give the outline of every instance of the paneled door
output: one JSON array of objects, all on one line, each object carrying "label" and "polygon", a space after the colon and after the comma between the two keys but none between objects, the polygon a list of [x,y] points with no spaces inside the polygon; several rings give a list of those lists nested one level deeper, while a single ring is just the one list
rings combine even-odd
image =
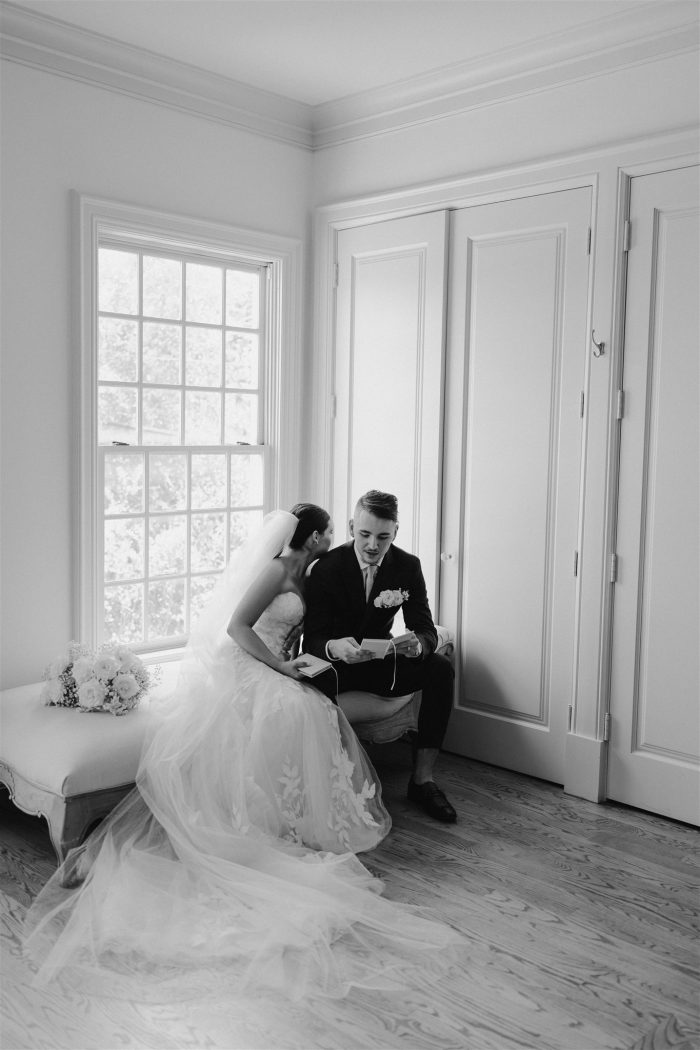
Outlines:
[{"label": "paneled door", "polygon": [[630,193],[631,236],[628,257],[624,360],[624,415],[622,419],[617,537],[618,568],[614,596],[610,734],[607,795],[611,799],[700,825],[700,687],[699,664],[700,618],[700,435],[698,422],[700,338],[698,291],[700,284],[700,190],[697,166],[632,178]]},{"label": "paneled door", "polygon": [[440,620],[455,630],[457,663],[456,704],[445,746],[450,751],[563,784],[564,756],[574,678],[582,411],[589,334],[587,329],[591,192],[582,188],[463,209],[453,214],[451,228]]},{"label": "paneled door", "polygon": [[340,231],[337,238],[338,286],[336,303],[335,418],[333,460],[333,511],[338,542],[344,540],[344,530],[358,496],[370,488],[393,492],[399,499],[399,526],[398,545],[420,556],[432,607],[435,611],[439,544],[444,350],[448,212],[438,211]]}]

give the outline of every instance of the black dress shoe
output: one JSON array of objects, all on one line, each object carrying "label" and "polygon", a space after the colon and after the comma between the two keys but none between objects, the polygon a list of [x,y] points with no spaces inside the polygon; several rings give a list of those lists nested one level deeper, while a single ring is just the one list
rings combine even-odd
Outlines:
[{"label": "black dress shoe", "polygon": [[446,823],[452,823],[456,821],[457,817],[456,811],[449,802],[444,794],[432,780],[419,785],[415,783],[412,776],[408,785],[407,796],[409,800],[421,806],[427,814],[439,821]]}]

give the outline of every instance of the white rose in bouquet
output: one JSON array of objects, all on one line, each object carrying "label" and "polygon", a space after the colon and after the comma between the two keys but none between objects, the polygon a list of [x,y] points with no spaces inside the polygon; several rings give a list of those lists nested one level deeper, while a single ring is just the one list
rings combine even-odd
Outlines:
[{"label": "white rose in bouquet", "polygon": [[134,669],[140,662],[136,656],[125,646],[119,646],[114,651],[114,657],[118,664],[118,670],[123,673],[128,673]]},{"label": "white rose in bouquet", "polygon": [[116,675],[119,669],[119,664],[113,656],[106,654],[101,654],[96,659],[94,665],[94,674],[101,682],[108,682]]},{"label": "white rose in bouquet", "polygon": [[46,705],[55,705],[59,703],[63,696],[63,689],[62,684],[59,679],[54,678],[47,681],[42,690],[41,697],[42,702]]},{"label": "white rose in bouquet", "polygon": [[67,656],[63,656],[56,659],[50,664],[47,672],[50,678],[58,678],[68,667],[71,661]]},{"label": "white rose in bouquet", "polygon": [[83,683],[78,689],[78,698],[80,706],[87,710],[92,710],[98,708],[103,704],[106,694],[105,686],[98,679],[94,678]]},{"label": "white rose in bouquet", "polygon": [[72,668],[72,674],[75,681],[78,686],[92,677],[93,677],[93,664],[89,657],[83,655],[75,661]]},{"label": "white rose in bouquet", "polygon": [[128,700],[135,696],[139,690],[139,686],[135,678],[129,674],[119,674],[114,678],[113,685],[114,690],[121,700]]}]

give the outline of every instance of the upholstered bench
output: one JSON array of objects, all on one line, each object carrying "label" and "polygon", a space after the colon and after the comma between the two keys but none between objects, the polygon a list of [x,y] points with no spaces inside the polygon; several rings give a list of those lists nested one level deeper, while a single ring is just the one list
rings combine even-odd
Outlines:
[{"label": "upholstered bench", "polygon": [[[42,682],[0,692],[0,783],[5,784],[14,803],[25,812],[44,817],[48,824],[51,841],[60,863],[70,849],[80,844],[91,829],[133,788],[145,733],[153,717],[149,699],[124,716],[117,717],[104,713],[91,713],[44,705],[40,698]],[[383,743],[395,740],[416,726],[421,693],[415,693],[410,696],[388,699],[367,694],[341,694],[340,707],[348,697],[360,697],[369,716],[353,725],[360,739],[368,743]],[[178,663],[164,664],[162,679],[152,692],[153,698],[171,691],[177,679]],[[442,632],[440,651],[449,653],[451,649],[448,632]]]},{"label": "upholstered bench", "polygon": [[[65,708],[45,706],[40,698],[43,682],[2,691],[0,695],[0,782],[5,784],[14,803],[24,812],[45,817],[48,824],[50,837],[59,861],[133,788],[145,731],[151,717],[149,699],[127,715],[116,717],[106,713],[88,713]],[[176,664],[166,665],[163,681],[154,692],[173,687]]]}]

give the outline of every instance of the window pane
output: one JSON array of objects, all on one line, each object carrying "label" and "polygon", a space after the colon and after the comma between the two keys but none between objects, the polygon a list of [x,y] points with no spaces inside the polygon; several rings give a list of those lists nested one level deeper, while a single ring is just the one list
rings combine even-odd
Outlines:
[{"label": "window pane", "polygon": [[232,555],[246,540],[252,536],[253,532],[261,527],[263,516],[262,510],[249,510],[231,513],[230,530],[230,549]]},{"label": "window pane", "polygon": [[192,456],[191,483],[191,506],[193,510],[215,508],[222,508],[226,506],[226,456],[222,454],[200,454]]},{"label": "window pane", "polygon": [[242,258],[234,262],[197,242],[196,255],[167,242],[139,240],[135,233],[98,246],[83,268],[97,282],[91,293],[96,340],[91,410],[95,415],[103,489],[91,497],[103,562],[96,573],[96,608],[104,611],[103,631],[95,642],[122,641],[131,644],[179,645],[218,581],[231,547],[236,548],[261,524],[268,467],[259,443],[264,422],[266,345],[263,332],[266,279],[265,266]]},{"label": "window pane", "polygon": [[99,321],[98,376],[101,380],[133,382],[138,381],[138,326],[136,322],[102,317]]},{"label": "window pane", "polygon": [[258,399],[257,395],[226,394],[225,439],[225,444],[235,444],[240,441],[250,444],[257,444],[257,436],[258,424],[257,415]]},{"label": "window pane", "polygon": [[143,555],[144,535],[144,522],[142,518],[106,520],[104,528],[104,578],[108,581],[132,579],[143,576],[144,559]]},{"label": "window pane", "polygon": [[221,399],[219,393],[199,392],[192,392],[188,391],[185,395],[186,401],[185,432],[185,443],[191,445],[203,445],[221,444]]},{"label": "window pane", "polygon": [[149,528],[149,576],[180,574],[186,570],[187,518],[183,515],[168,515],[151,518]]},{"label": "window pane", "polygon": [[181,348],[182,330],[179,325],[150,323],[146,321],[143,325],[143,381],[160,385],[179,384],[181,380]]},{"label": "window pane", "polygon": [[138,409],[137,390],[133,388],[100,386],[98,393],[98,444],[110,444],[115,441],[136,445],[138,437]]},{"label": "window pane", "polygon": [[176,580],[162,580],[151,583],[148,589],[148,624],[147,637],[151,641],[184,634],[185,628],[185,582],[183,578]]},{"label": "window pane", "polygon": [[98,297],[100,311],[129,314],[138,314],[138,254],[134,252],[100,248],[98,253],[99,285]]},{"label": "window pane", "polygon": [[191,521],[191,571],[198,571],[214,570],[223,568],[225,561],[225,514],[193,514]]},{"label": "window pane", "polygon": [[226,333],[226,377],[225,381],[227,387],[237,387],[258,388],[258,334]]},{"label": "window pane", "polygon": [[222,320],[222,271],[219,267],[190,263],[186,265],[186,320],[220,324]]},{"label": "window pane", "polygon": [[250,507],[263,503],[263,486],[262,457],[249,455],[231,455],[231,490],[230,501],[232,507],[239,506]]},{"label": "window pane", "polygon": [[220,387],[222,372],[222,340],[221,329],[188,327],[186,331],[186,385],[191,386],[199,386]]},{"label": "window pane", "polygon": [[140,642],[143,638],[143,584],[130,584],[109,587],[105,588],[104,604],[105,624],[105,641],[125,643]]},{"label": "window pane", "polygon": [[144,456],[106,453],[104,464],[104,510],[106,514],[138,513],[144,511]]},{"label": "window pane", "polygon": [[157,257],[143,256],[143,313],[147,316],[174,319],[180,319],[182,311],[182,265],[181,261]]},{"label": "window pane", "polygon": [[215,575],[197,576],[191,577],[190,586],[190,600],[189,604],[190,630],[196,622],[198,617],[206,605],[214,587],[220,578],[219,574]]},{"label": "window pane", "polygon": [[145,388],[143,392],[143,428],[142,440],[143,444],[180,444],[181,430],[181,395],[179,390],[173,390]]},{"label": "window pane", "polygon": [[228,269],[226,273],[226,325],[236,327],[259,328],[259,274],[255,272],[240,271]]},{"label": "window pane", "polygon": [[181,510],[187,507],[187,460],[185,455],[179,454],[175,455],[154,453],[150,455],[149,464],[149,511]]}]

